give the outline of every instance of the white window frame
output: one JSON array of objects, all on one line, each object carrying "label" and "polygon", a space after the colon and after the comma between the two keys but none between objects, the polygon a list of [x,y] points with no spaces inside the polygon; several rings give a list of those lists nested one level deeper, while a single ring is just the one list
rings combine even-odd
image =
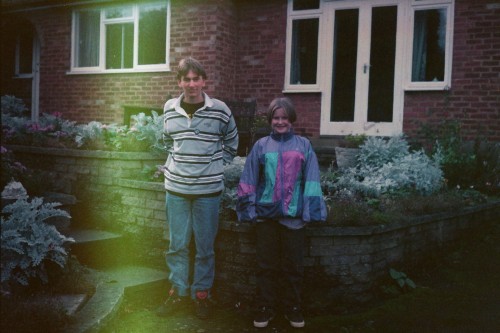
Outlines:
[{"label": "white window frame", "polygon": [[[331,43],[333,27],[332,8],[333,3],[336,8],[351,8],[354,2],[349,0],[320,0],[320,5],[318,9],[304,10],[293,10],[293,0],[288,0],[287,12],[286,49],[284,88],[283,93],[305,93],[318,92],[322,94],[321,101],[321,111],[320,134],[327,135],[366,134],[371,135],[394,135],[402,132],[402,123],[404,108],[404,91],[422,91],[445,90],[450,89],[451,81],[453,50],[453,44],[454,10],[455,0],[394,0],[394,4],[399,5],[397,39],[403,41],[395,58],[397,71],[394,83],[398,87],[393,112],[394,117],[392,125],[379,123],[369,123],[360,127],[358,123],[354,124],[338,122],[338,124],[329,121],[326,110],[330,108],[329,96],[331,88],[330,75],[332,68],[332,62],[333,52]],[[434,82],[411,82],[411,73],[413,57],[413,50],[414,18],[416,10],[434,9],[435,8],[445,8],[447,17],[444,74],[444,81]],[[317,70],[317,83],[312,85],[296,84],[290,84],[291,67],[292,27],[295,19],[319,18],[319,26]],[[368,5],[378,4],[379,0],[356,0],[358,4],[364,2]]]},{"label": "white window frame", "polygon": [[[164,1],[157,1],[142,3],[128,4],[124,4],[120,6],[112,6],[99,8],[100,12],[100,34],[99,57],[99,65],[91,67],[77,67],[77,48],[76,44],[77,36],[77,20],[78,10],[73,11],[72,24],[71,55],[71,66],[70,71],[66,74],[94,74],[148,72],[163,72],[170,71],[170,33],[171,19],[170,0]],[[157,5],[166,5],[166,36],[165,59],[165,64],[138,65],[139,8],[140,6],[149,5]],[[116,69],[106,69],[106,25],[121,23],[130,23],[131,21],[134,25],[133,60],[133,64],[132,68]],[[132,17],[105,19],[105,10],[112,8],[132,6]]]},{"label": "white window frame", "polygon": [[[377,122],[360,122],[358,117],[366,115],[362,113],[355,114],[355,121],[351,122],[330,122],[330,117],[331,97],[330,93],[332,88],[331,75],[333,67],[333,62],[329,61],[323,69],[324,74],[324,81],[322,85],[321,110],[320,135],[338,135],[361,134],[377,136],[394,136],[402,133],[403,104],[404,96],[403,86],[404,62],[403,60],[405,44],[398,44],[396,47],[395,66],[401,68],[400,73],[395,76],[394,81],[394,85],[399,87],[398,92],[394,95],[393,108],[393,120],[391,123]],[[363,7],[369,7],[372,5],[389,4],[396,5],[401,9],[398,13],[397,35],[396,39],[401,41],[405,30],[404,22],[405,12],[404,4],[397,0],[374,0],[372,1],[367,1]],[[333,9],[329,6],[325,6],[325,11],[329,17],[326,21],[322,34],[330,36],[334,30]],[[357,69],[363,68],[363,59],[368,60],[370,44],[358,44],[358,58]],[[364,1],[360,0],[354,1],[335,1],[336,10],[341,9],[362,8],[358,6]],[[356,83],[356,93],[367,94],[367,78],[363,78]],[[334,52],[332,42],[326,44],[325,59],[333,59]],[[368,17],[360,17],[359,25],[368,23]],[[363,15],[369,13],[364,10]],[[357,33],[364,33],[361,30]]]},{"label": "white window frame", "polygon": [[[449,90],[451,87],[452,61],[453,56],[454,14],[454,0],[411,0],[410,17],[408,30],[410,36],[407,47],[407,52],[405,59],[407,63],[406,68],[405,81],[405,85],[404,89],[408,91],[422,91],[445,90]],[[427,10],[429,9],[445,9],[447,21],[446,24],[446,32],[444,75],[443,81],[438,81],[412,82],[413,48],[414,24],[415,12],[419,10]]]},{"label": "white window frame", "polygon": [[[284,93],[313,92],[320,92],[321,90],[322,73],[321,68],[323,68],[323,61],[324,57],[321,51],[323,48],[324,42],[322,36],[324,37],[322,25],[322,16],[323,12],[322,7],[322,1],[320,1],[319,9],[301,10],[293,11],[293,0],[288,0],[287,19],[286,44],[286,54],[285,63],[286,67],[285,72]],[[293,20],[309,19],[313,19],[315,18],[319,19],[318,34],[318,48],[317,52],[318,56],[316,74],[316,84],[291,84],[290,81],[291,76],[292,50]]]}]

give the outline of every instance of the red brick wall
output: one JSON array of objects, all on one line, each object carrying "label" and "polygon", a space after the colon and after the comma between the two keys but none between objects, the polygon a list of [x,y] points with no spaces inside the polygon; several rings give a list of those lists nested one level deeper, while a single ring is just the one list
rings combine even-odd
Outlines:
[{"label": "red brick wall", "polygon": [[95,120],[107,123],[121,123],[123,119],[123,105],[139,105],[155,107],[161,107],[165,101],[165,96],[176,91],[177,87],[171,73],[100,74],[82,75],[72,75],[68,74],[70,67],[71,45],[71,11],[63,8],[30,12],[26,14],[36,27],[41,41],[40,76],[40,112],[50,113],[57,112],[63,113],[64,117],[81,122]]},{"label": "red brick wall", "polygon": [[235,72],[236,78],[236,99],[240,100],[251,99],[256,99],[259,112],[265,111],[272,99],[282,95],[285,71],[286,24],[286,9],[287,2],[283,0],[277,1],[259,1],[244,1],[239,4],[239,30],[237,63],[238,67]]},{"label": "red brick wall", "polygon": [[[66,117],[82,122],[93,120],[121,123],[123,119],[123,105],[133,105],[161,107],[169,94],[176,95],[180,92],[175,79],[176,64],[182,57],[193,56],[203,62],[208,74],[206,92],[213,96],[228,101],[256,100],[258,112],[264,112],[272,99],[282,95],[285,71],[286,27],[287,0],[172,0],[171,62],[172,72],[154,73],[76,75],[66,74],[70,67],[71,23],[71,10],[67,8],[34,11],[22,13],[37,29],[42,44],[41,57],[40,112],[62,112]],[[405,92],[403,131],[413,137],[420,127],[421,122],[436,123],[444,119],[456,119],[462,122],[464,134],[471,138],[481,133],[496,141],[500,141],[500,85],[499,81],[500,63],[500,6],[491,0],[456,0],[455,11],[455,31],[452,82],[450,91]],[[296,126],[297,132],[312,137],[319,137],[321,97],[318,93],[287,94],[296,104],[298,115]]]},{"label": "red brick wall", "polygon": [[[287,0],[271,1],[257,0],[259,1],[238,1],[238,44],[237,65],[235,73],[236,92],[235,100],[256,100],[258,113],[265,113],[269,104],[274,98],[283,96],[283,90],[285,71]],[[287,94],[295,104],[297,112],[297,120],[294,126],[297,133],[311,137],[319,137],[319,132],[321,108],[320,94]]]},{"label": "red brick wall", "polygon": [[[171,8],[172,12],[171,41],[171,62],[174,72],[176,64],[184,57],[191,56],[203,63],[208,76],[207,85],[205,91],[211,96],[223,99],[233,99],[235,90],[234,79],[234,70],[237,49],[236,44],[237,37],[235,8],[231,0],[189,1],[173,0]],[[176,88],[174,96],[180,93],[180,89]]]},{"label": "red brick wall", "polygon": [[458,120],[462,125],[462,132],[469,140],[481,134],[492,141],[500,141],[500,6],[497,2],[489,0],[456,0],[455,9],[453,64],[451,90],[438,92],[406,92],[405,97],[404,130],[406,134],[415,136],[422,122],[438,124],[445,119]]},{"label": "red brick wall", "polygon": [[235,42],[237,38],[236,29],[236,17],[232,1],[190,1],[172,0],[171,63],[172,72],[120,74],[101,74],[75,75],[67,74],[70,68],[71,42],[71,11],[65,8],[59,9],[40,10],[24,13],[37,29],[41,41],[40,78],[40,112],[50,113],[61,112],[67,118],[81,122],[95,120],[107,123],[123,121],[123,105],[133,105],[155,107],[162,107],[168,95],[178,95],[180,91],[175,78],[175,72],[178,61],[184,56],[192,56],[198,59],[205,65],[208,76],[206,91],[211,95],[225,99],[233,99],[235,87],[234,80],[234,64],[236,51]]}]

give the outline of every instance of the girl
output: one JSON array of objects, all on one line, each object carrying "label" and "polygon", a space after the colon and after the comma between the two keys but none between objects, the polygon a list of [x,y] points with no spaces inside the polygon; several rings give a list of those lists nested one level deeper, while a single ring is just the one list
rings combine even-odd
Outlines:
[{"label": "girl", "polygon": [[[296,119],[295,109],[289,98],[276,98],[269,105],[267,118],[272,130],[271,134],[257,141],[247,158],[238,187],[238,195],[237,214],[240,221],[256,222],[256,243],[258,270],[257,275],[257,299],[258,309],[254,322],[255,327],[264,328],[274,318],[276,306],[283,305],[287,319],[293,327],[301,327],[305,325],[301,310],[301,288],[303,277],[303,265],[305,232],[304,227],[308,222],[326,221],[326,208],[320,185],[320,174],[317,158],[308,139],[294,134],[292,126]],[[282,300],[278,305],[278,296]]]}]

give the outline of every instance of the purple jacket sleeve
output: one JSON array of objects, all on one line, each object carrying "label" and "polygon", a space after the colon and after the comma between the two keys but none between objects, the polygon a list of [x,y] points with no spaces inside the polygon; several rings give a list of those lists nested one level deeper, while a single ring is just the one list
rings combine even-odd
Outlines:
[{"label": "purple jacket sleeve", "polygon": [[255,207],[256,203],[256,195],[257,183],[259,179],[259,158],[258,147],[256,143],[254,146],[246,160],[244,168],[238,185],[237,194],[238,198],[237,203],[236,210],[239,221],[256,221],[256,211]]},{"label": "purple jacket sleeve", "polygon": [[306,222],[319,222],[326,221],[327,211],[321,188],[319,167],[317,158],[315,152],[309,144],[304,173],[305,181],[303,200],[303,206],[302,219]]}]

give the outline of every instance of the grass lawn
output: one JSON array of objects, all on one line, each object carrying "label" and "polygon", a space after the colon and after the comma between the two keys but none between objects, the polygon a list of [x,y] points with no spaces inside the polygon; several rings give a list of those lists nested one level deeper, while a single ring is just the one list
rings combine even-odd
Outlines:
[{"label": "grass lawn", "polygon": [[190,312],[179,313],[173,317],[163,318],[156,317],[153,310],[159,305],[160,299],[127,299],[116,319],[105,328],[102,333],[189,332],[197,333],[220,332],[304,332],[320,333],[381,332],[387,333],[394,332],[500,332],[500,224],[471,236],[470,240],[459,244],[445,253],[428,258],[423,265],[406,274],[418,285],[416,289],[402,291],[392,285],[385,289],[396,291],[358,309],[338,313],[306,316],[306,328],[293,330],[282,316],[276,317],[266,329],[253,328],[251,311],[237,311],[233,308],[216,307],[210,320],[203,321],[198,319]]}]

